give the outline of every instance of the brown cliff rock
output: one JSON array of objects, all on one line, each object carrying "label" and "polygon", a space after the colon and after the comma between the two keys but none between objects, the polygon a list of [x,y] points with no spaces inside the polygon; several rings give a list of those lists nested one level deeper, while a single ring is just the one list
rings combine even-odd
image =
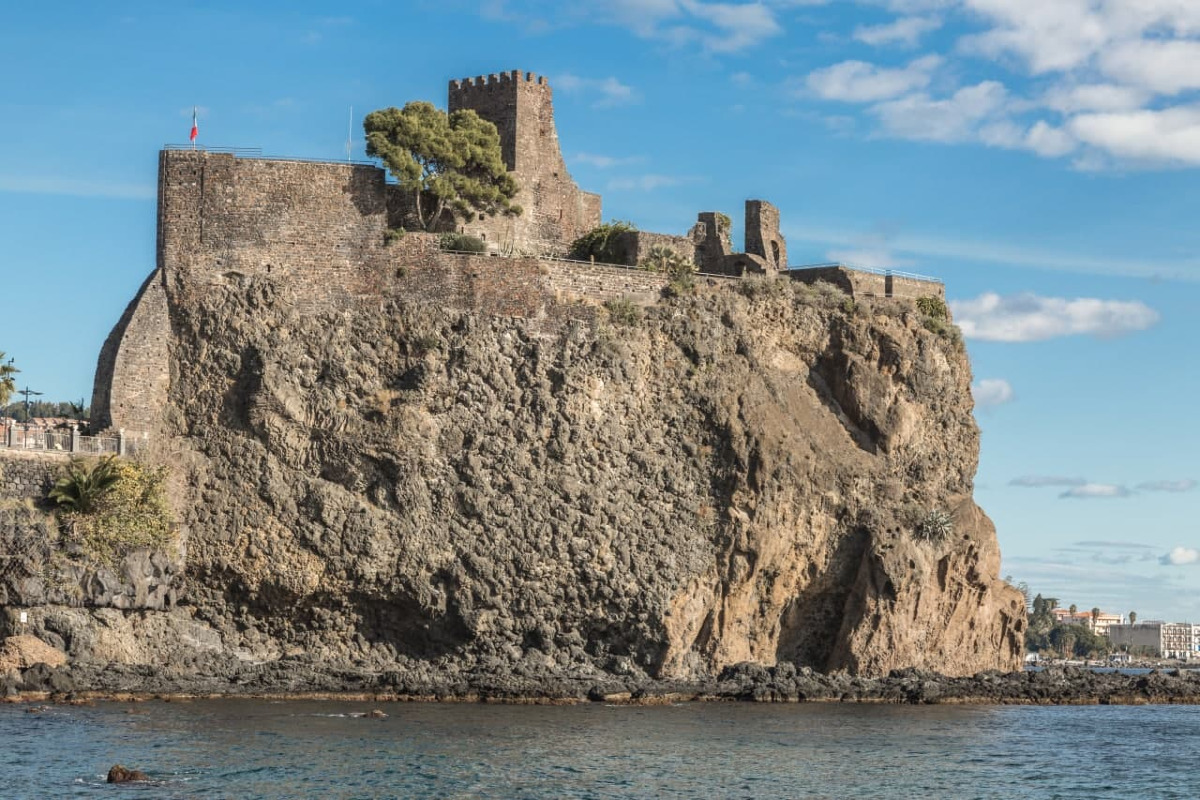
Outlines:
[{"label": "brown cliff rock", "polygon": [[[287,286],[259,277],[173,298],[171,406],[166,410],[187,538],[188,572],[180,599],[245,659],[270,660],[286,655],[384,669],[418,663],[557,672],[597,671],[699,680],[743,660],[878,675],[898,667],[923,667],[953,674],[1020,667],[1024,615],[1021,595],[998,579],[996,532],[970,498],[980,439],[972,415],[969,365],[960,344],[926,330],[912,305],[880,300],[856,305],[840,294],[789,283],[722,282],[645,309],[637,324],[619,326],[594,307],[548,301],[535,318],[503,317],[394,299],[371,302],[371,308],[304,312],[291,301]],[[951,532],[933,542],[920,537],[922,522],[935,512],[949,515]]]}]

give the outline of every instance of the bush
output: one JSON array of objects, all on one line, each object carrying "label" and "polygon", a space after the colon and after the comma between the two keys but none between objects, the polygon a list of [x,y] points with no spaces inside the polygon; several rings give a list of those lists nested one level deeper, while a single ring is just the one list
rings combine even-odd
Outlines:
[{"label": "bush", "polygon": [[696,272],[697,268],[691,259],[664,245],[656,245],[651,247],[645,259],[639,264],[639,268],[647,271],[664,273],[673,279],[688,276]]},{"label": "bush", "polygon": [[926,542],[939,543],[947,541],[953,534],[953,521],[948,513],[939,509],[934,509],[929,511],[916,527],[915,534],[918,539]]},{"label": "bush", "polygon": [[389,228],[384,235],[384,240],[386,246],[402,239],[406,234],[406,230],[402,227],[398,227],[394,228]]},{"label": "bush", "polygon": [[642,316],[640,307],[627,298],[623,298],[616,300],[609,300],[603,304],[608,312],[610,320],[616,324],[627,326],[632,326],[640,322]]},{"label": "bush", "polygon": [[[144,547],[161,548],[174,539],[175,521],[165,494],[166,469],[110,456],[99,463],[112,475],[109,485],[93,497],[89,510],[83,510],[77,505],[58,499],[63,510],[60,516],[68,537],[78,543],[90,557],[113,564],[130,551]],[[74,483],[78,480],[69,473],[61,482]],[[88,471],[91,476],[101,467],[97,464]]]},{"label": "bush", "polygon": [[948,309],[945,303],[941,298],[934,296],[924,296],[917,299],[916,304],[918,311],[925,317],[931,319],[944,321],[949,319]]},{"label": "bush", "polygon": [[66,473],[58,479],[49,493],[49,498],[66,511],[84,514],[92,513],[100,499],[113,489],[120,477],[116,455],[93,461],[82,459],[72,459],[66,468]]},{"label": "bush", "polygon": [[569,252],[569,258],[585,261],[594,258],[597,262],[610,263],[622,263],[623,254],[616,251],[618,236],[623,233],[637,231],[637,226],[630,222],[617,220],[596,227],[573,242]]},{"label": "bush", "polygon": [[487,252],[487,244],[481,239],[471,235],[456,233],[445,233],[440,238],[439,243],[441,250],[481,254]]}]

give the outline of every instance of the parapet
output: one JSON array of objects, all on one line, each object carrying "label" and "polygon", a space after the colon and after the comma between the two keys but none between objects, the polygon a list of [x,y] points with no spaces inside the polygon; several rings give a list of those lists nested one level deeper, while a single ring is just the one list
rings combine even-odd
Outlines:
[{"label": "parapet", "polygon": [[527,72],[520,70],[512,70],[507,72],[465,78],[448,82],[450,91],[460,91],[472,89],[491,89],[502,86],[511,86],[515,84],[528,84],[542,86],[549,86],[546,76],[539,76],[532,72]]}]

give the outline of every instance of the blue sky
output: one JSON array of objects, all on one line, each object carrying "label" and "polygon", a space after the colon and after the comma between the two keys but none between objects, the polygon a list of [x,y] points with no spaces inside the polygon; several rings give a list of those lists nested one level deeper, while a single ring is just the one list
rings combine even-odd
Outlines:
[{"label": "blue sky", "polygon": [[0,346],[23,369],[19,382],[60,400],[88,396],[99,345],[153,265],[156,150],[187,139],[192,106],[198,104],[202,144],[260,148],[269,155],[344,157],[350,107],[354,109],[354,156],[363,158],[360,123],[368,110],[422,98],[444,104],[448,79],[519,68],[551,77],[563,154],[581,187],[603,193],[606,218],[632,219],[645,229],[683,233],[701,210],[724,210],[737,218],[746,197],[768,198],[781,208],[793,265],[833,259],[940,275],[969,340],[984,434],[977,498],[997,524],[1006,574],[1082,607],[1200,622],[1200,427],[1192,420],[1200,381],[1193,354],[1200,328],[1200,4],[1184,0],[782,0],[749,3],[668,0],[316,3],[58,3],[50,13],[25,3],[6,10],[0,34],[0,298]]}]

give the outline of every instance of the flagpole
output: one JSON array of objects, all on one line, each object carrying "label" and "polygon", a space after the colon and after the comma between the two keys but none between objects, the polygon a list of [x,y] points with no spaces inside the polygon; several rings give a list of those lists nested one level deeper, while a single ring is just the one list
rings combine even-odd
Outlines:
[{"label": "flagpole", "polygon": [[353,107],[351,104],[348,122],[348,136],[346,144],[347,164],[351,162],[353,131]]}]

